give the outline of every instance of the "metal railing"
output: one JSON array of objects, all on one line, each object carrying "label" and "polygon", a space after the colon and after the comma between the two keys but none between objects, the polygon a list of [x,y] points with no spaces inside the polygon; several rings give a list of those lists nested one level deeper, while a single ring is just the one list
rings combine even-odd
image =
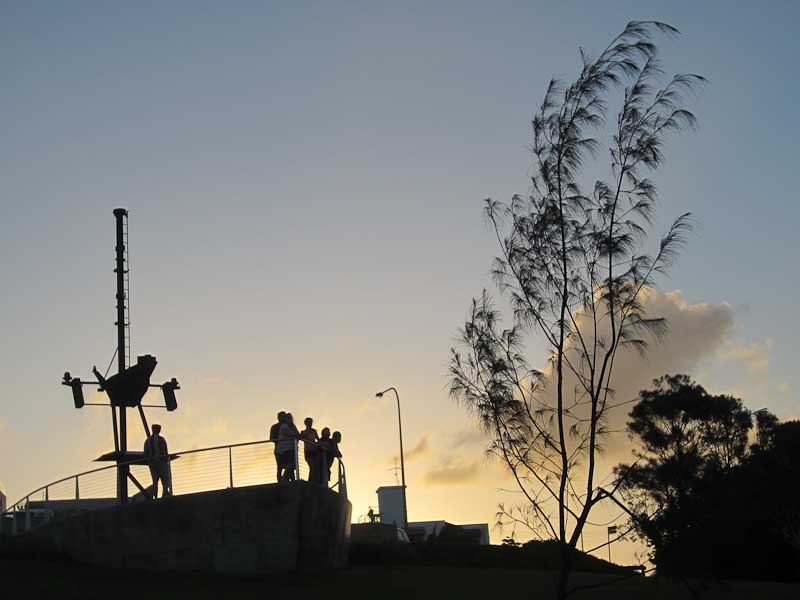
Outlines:
[{"label": "metal railing", "polygon": [[[149,486],[130,497],[129,502],[153,502],[150,470],[143,458],[123,463],[115,463],[59,479],[33,490],[0,514],[0,534],[14,534],[22,533],[58,517],[118,504],[116,496],[116,481],[118,465],[128,465],[134,478]],[[169,453],[170,461],[172,496],[233,488],[238,488],[278,482],[278,472],[273,441],[262,440]],[[316,447],[318,460],[324,465],[325,450],[317,444],[300,440],[295,443],[295,478],[308,481],[310,469],[305,459],[305,444]],[[328,481],[318,482],[346,497],[347,493],[345,469],[342,461],[337,458],[331,466]]]}]

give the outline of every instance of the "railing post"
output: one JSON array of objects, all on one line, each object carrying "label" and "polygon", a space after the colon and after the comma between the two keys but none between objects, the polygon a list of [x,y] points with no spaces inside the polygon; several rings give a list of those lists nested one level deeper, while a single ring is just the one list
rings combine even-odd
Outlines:
[{"label": "railing post", "polygon": [[294,442],[294,446],[295,452],[294,451],[295,473],[295,481],[300,481],[299,458],[299,440],[295,438]]},{"label": "railing post", "polygon": [[341,459],[338,459],[338,483],[339,493],[345,498],[347,498],[347,490],[345,470]]},{"label": "railing post", "polygon": [[229,487],[232,488],[234,487],[233,477],[232,458],[232,449],[229,445],[228,449],[229,459]]},{"label": "railing post", "polygon": [[45,509],[43,515],[45,522],[49,522],[51,518],[51,514],[49,500],[49,485],[45,486],[44,501],[44,507]]},{"label": "railing post", "polygon": [[79,477],[77,474],[75,477],[75,499],[78,500],[80,499],[79,488]]},{"label": "railing post", "polygon": [[29,495],[26,499],[25,522],[25,530],[27,533],[31,528],[31,514],[30,499]]}]

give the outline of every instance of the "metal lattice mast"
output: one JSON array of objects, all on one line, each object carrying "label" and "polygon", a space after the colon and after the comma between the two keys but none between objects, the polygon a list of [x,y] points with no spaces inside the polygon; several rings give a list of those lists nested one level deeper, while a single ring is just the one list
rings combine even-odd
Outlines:
[{"label": "metal lattice mast", "polygon": [[[116,221],[116,297],[117,319],[116,323],[117,331],[117,347],[118,373],[122,373],[126,367],[126,356],[128,351],[126,339],[127,328],[126,315],[126,283],[127,279],[126,256],[127,220],[128,213],[126,209],[118,208],[113,211]],[[123,464],[127,451],[127,409],[124,405],[119,407],[119,445],[117,477],[117,494],[119,503],[126,503],[128,498],[127,484],[129,469],[129,465]]]}]

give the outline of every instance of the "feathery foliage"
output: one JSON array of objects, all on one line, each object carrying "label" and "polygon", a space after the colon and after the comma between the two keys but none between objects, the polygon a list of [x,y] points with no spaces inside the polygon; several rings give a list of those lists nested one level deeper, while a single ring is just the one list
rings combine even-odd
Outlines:
[{"label": "feathery foliage", "polygon": [[[645,298],[656,274],[665,272],[673,263],[691,226],[689,214],[678,216],[651,254],[645,252],[657,198],[657,187],[648,176],[664,163],[663,147],[666,135],[697,127],[694,115],[685,108],[687,98],[705,79],[695,74],[678,74],[661,87],[658,83],[663,74],[653,39],[658,34],[677,35],[677,29],[656,21],[632,22],[595,58],[581,50],[582,68],[574,83],[551,80],[532,123],[533,177],[528,195],[515,195],[508,203],[486,199],[484,215],[500,246],[490,272],[499,291],[510,303],[514,322],[506,327],[488,292],[473,300],[467,322],[459,332],[460,346],[451,350],[450,395],[475,413],[492,439],[489,451],[506,463],[527,501],[524,507],[501,511],[501,521],[527,526],[537,538],[558,540],[564,549],[560,598],[565,596],[571,554],[593,506],[611,493],[595,486],[595,459],[607,430],[605,417],[614,404],[611,380],[615,358],[619,349],[645,353],[649,343],[667,334],[666,321],[645,314]],[[525,357],[524,338],[531,333],[543,338],[549,348],[549,363],[539,371],[530,367]],[[608,132],[609,177],[585,184],[585,173],[594,160],[602,165],[600,134]],[[609,96],[620,89],[621,104],[612,127],[607,124]]]}]

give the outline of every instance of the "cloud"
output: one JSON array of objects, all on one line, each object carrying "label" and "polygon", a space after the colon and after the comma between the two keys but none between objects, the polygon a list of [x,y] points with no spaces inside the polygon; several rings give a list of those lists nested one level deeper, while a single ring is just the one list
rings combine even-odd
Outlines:
[{"label": "cloud", "polygon": [[[428,455],[431,451],[431,447],[429,441],[429,434],[425,433],[416,445],[409,450],[404,450],[404,460],[406,463],[410,463]],[[393,455],[387,459],[387,464],[394,464],[398,459],[398,455]]]},{"label": "cloud", "polygon": [[[734,327],[733,309],[728,303],[689,303],[680,290],[668,292],[651,289],[646,291],[642,300],[648,317],[665,317],[669,326],[669,334],[659,342],[652,340],[644,357],[634,351],[620,350],[615,359],[611,383],[614,394],[611,405],[636,400],[640,391],[651,386],[653,380],[665,374],[696,374],[699,365],[708,360],[718,359],[722,350],[727,346]],[[424,481],[431,485],[459,484],[475,479],[479,473],[479,461],[470,463],[455,456],[462,449],[465,454],[487,440],[477,427],[472,430],[463,430],[453,435],[443,457],[424,476]],[[613,465],[629,460],[632,444],[624,430],[626,425],[631,404],[625,404],[608,411],[606,425],[612,433],[602,439],[602,453],[597,473],[599,481]],[[581,333],[588,342],[594,333],[590,320],[578,318]],[[569,393],[579,388],[577,378],[567,370],[564,389]],[[551,385],[539,396],[542,401],[554,406],[555,385]],[[608,336],[608,332],[599,331],[598,335]]]},{"label": "cloud", "polygon": [[449,444],[450,448],[455,449],[459,449],[467,447],[483,446],[486,445],[487,439],[486,435],[476,427],[475,429],[467,429],[459,431],[452,435]]},{"label": "cloud", "polygon": [[423,477],[424,482],[430,485],[460,485],[477,479],[480,473],[480,461],[478,460],[468,463],[464,463],[456,459],[446,460],[439,466],[427,471]]},{"label": "cloud", "polygon": [[768,339],[765,344],[754,343],[748,346],[733,344],[723,350],[721,355],[726,359],[743,364],[749,372],[763,371],[768,367],[773,343],[773,339]]},{"label": "cloud", "polygon": [[[665,318],[669,327],[669,333],[660,341],[649,340],[649,346],[644,356],[633,350],[622,349],[616,354],[610,386],[615,393],[609,402],[618,406],[607,411],[605,425],[612,433],[601,438],[601,451],[597,458],[593,485],[607,485],[613,478],[613,467],[621,462],[629,462],[634,445],[625,431],[629,412],[640,391],[651,387],[652,381],[665,374],[683,373],[693,375],[708,361],[719,360],[722,351],[727,347],[735,324],[733,309],[728,303],[689,303],[680,290],[665,292],[655,289],[648,289],[641,299],[647,316]],[[478,477],[478,463],[467,464],[455,462],[424,474],[426,483],[437,484],[460,483]],[[564,389],[567,395],[566,403],[570,404],[573,399],[572,394],[579,389],[577,378],[566,368]],[[592,320],[578,316],[578,324],[583,337],[589,345],[594,334]],[[584,464],[571,472],[572,482],[576,488],[584,489],[586,472]],[[555,406],[556,386],[551,384],[539,394],[539,399],[551,406]],[[497,459],[498,468],[503,470],[506,476],[503,488],[516,489],[516,484],[509,479],[508,469]],[[596,334],[608,339],[610,333],[607,321]],[[568,437],[571,451],[578,439]],[[520,496],[510,496],[513,503],[520,501]],[[531,365],[540,369],[544,366],[540,363]],[[541,369],[547,374],[551,369]],[[529,490],[538,487],[532,484]],[[573,340],[578,344],[577,335]],[[586,417],[585,413],[576,416]],[[487,472],[485,480],[491,475]]]},{"label": "cloud", "polygon": [[[621,350],[616,354],[610,386],[614,392],[614,397],[608,402],[615,404],[636,400],[640,390],[651,387],[653,380],[665,374],[685,373],[691,375],[697,372],[698,364],[719,355],[726,345],[734,324],[733,310],[729,304],[688,303],[680,290],[665,292],[655,289],[648,289],[642,298],[647,317],[661,317],[666,319],[670,331],[662,341],[649,340],[649,346],[644,358],[634,351]],[[604,450],[608,459],[614,454],[617,461],[627,460],[630,443],[625,433],[607,435],[603,440]],[[625,405],[607,411],[607,428],[612,431],[625,429],[630,405]],[[589,344],[593,334],[591,319],[578,317],[578,322],[583,336]],[[579,388],[578,379],[567,369],[564,389],[571,393]],[[545,392],[547,402],[554,406],[555,385],[551,385]],[[597,334],[608,336],[608,332],[601,332]]]},{"label": "cloud", "polygon": [[226,417],[210,417],[207,419],[195,418],[185,421],[175,422],[165,429],[164,433],[169,439],[171,448],[180,449],[198,449],[226,443],[230,443],[231,423]]},{"label": "cloud", "polygon": [[420,440],[411,450],[404,453],[404,458],[406,462],[411,462],[421,457],[426,455],[430,452],[429,437],[427,433],[422,436]]},{"label": "cloud", "polygon": [[354,402],[351,407],[351,411],[354,416],[358,417],[364,414],[373,410],[376,404],[373,398],[370,397]]},{"label": "cloud", "polygon": [[[667,336],[662,341],[649,340],[649,347],[644,358],[634,351],[621,350],[616,356],[610,385],[614,389],[617,402],[635,398],[640,390],[649,387],[653,379],[665,374],[690,373],[695,372],[699,361],[711,358],[724,346],[733,327],[734,320],[732,308],[727,303],[717,304],[700,303],[692,304],[685,301],[681,291],[663,292],[651,288],[644,296],[644,307],[648,316],[665,318],[669,328]],[[583,336],[590,337],[590,323],[588,318],[581,323]],[[572,376],[568,382],[568,390],[578,381]]]}]

